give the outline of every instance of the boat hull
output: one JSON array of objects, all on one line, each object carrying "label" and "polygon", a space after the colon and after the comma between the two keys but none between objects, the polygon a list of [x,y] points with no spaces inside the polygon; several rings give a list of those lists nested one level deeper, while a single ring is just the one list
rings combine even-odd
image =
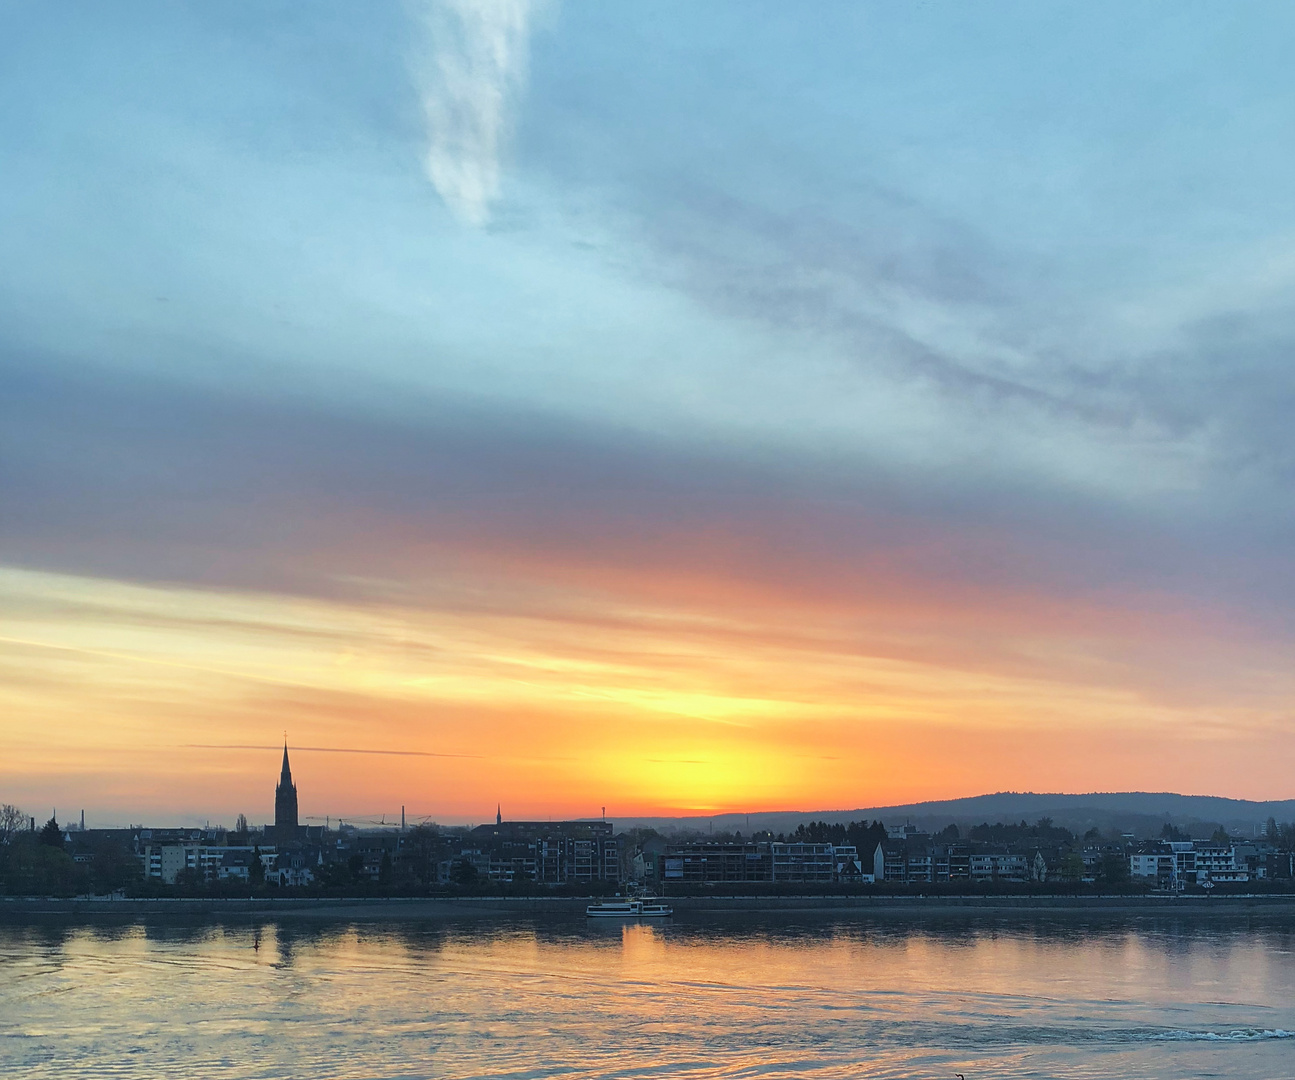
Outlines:
[{"label": "boat hull", "polygon": [[673,910],[665,905],[655,904],[644,904],[638,901],[622,904],[601,904],[591,905],[586,908],[587,918],[618,919],[664,918],[672,916]]}]

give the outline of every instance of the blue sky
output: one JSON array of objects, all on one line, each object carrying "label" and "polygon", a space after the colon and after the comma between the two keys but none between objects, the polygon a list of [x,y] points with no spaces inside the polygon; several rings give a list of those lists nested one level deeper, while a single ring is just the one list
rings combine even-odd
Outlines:
[{"label": "blue sky", "polygon": [[[7,5],[0,9],[0,541],[5,566],[24,573],[366,601],[401,593],[421,611],[463,584],[461,559],[491,553],[493,581],[606,571],[565,587],[597,606],[626,588],[623,575],[722,582],[805,606],[852,598],[864,623],[870,596],[885,592],[935,654],[1000,671],[1018,662],[1072,681],[1092,657],[1126,654],[1079,613],[1100,610],[1103,628],[1159,611],[1192,640],[1139,636],[1146,656],[1109,681],[1143,694],[1187,676],[1210,701],[1255,693],[1265,732],[1285,732],[1291,719],[1284,675],[1295,605],[1289,562],[1295,191],[1290,184],[1295,85],[1287,54],[1295,15],[1287,5],[597,4],[415,0],[403,4]],[[975,612],[1033,610],[990,648]],[[959,610],[927,609],[933,593]]]}]

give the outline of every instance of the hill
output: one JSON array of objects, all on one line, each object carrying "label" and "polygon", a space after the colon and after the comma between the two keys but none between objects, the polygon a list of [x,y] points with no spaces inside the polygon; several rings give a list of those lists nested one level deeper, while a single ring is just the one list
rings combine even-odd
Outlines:
[{"label": "hill", "polygon": [[617,828],[650,827],[662,832],[714,833],[739,831],[748,836],[754,831],[791,832],[802,822],[822,820],[830,823],[877,819],[891,825],[909,822],[924,831],[941,829],[952,823],[961,828],[985,822],[1035,821],[1043,816],[1080,834],[1094,827],[1105,833],[1114,831],[1156,836],[1167,822],[1198,836],[1207,836],[1218,826],[1253,836],[1271,816],[1280,822],[1295,820],[1295,800],[1255,801],[1172,793],[1127,792],[1074,794],[1020,792],[1001,792],[957,799],[845,810],[777,811],[742,814],[728,813],[706,816],[616,818]]}]

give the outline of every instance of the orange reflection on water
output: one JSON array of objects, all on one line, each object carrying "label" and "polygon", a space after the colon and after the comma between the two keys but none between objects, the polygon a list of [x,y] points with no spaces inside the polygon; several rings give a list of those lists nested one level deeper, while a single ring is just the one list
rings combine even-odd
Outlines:
[{"label": "orange reflection on water", "polygon": [[773,912],[768,917],[692,916],[657,925],[587,925],[581,917],[451,923],[442,918],[348,924],[311,919],[235,925],[0,926],[0,1068],[8,1075],[79,1078],[101,1075],[105,1060],[123,1080],[177,1074],[243,1080],[274,1075],[389,1078],[564,1077],[592,1080],[631,1077],[900,1078],[949,1075],[1027,1077],[1269,1077],[1284,1074],[1295,1024],[1295,936],[1280,922],[1233,929],[1212,924],[1168,930],[1120,924],[978,920],[924,927],[900,921],[830,921]]}]

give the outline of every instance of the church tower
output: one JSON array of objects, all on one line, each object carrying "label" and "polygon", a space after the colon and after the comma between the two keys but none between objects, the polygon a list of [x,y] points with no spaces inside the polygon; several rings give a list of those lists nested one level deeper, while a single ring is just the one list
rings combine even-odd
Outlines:
[{"label": "church tower", "polygon": [[277,840],[286,840],[295,834],[298,826],[298,809],[297,790],[291,776],[287,745],[285,739],[281,776],[275,792],[275,831]]}]

